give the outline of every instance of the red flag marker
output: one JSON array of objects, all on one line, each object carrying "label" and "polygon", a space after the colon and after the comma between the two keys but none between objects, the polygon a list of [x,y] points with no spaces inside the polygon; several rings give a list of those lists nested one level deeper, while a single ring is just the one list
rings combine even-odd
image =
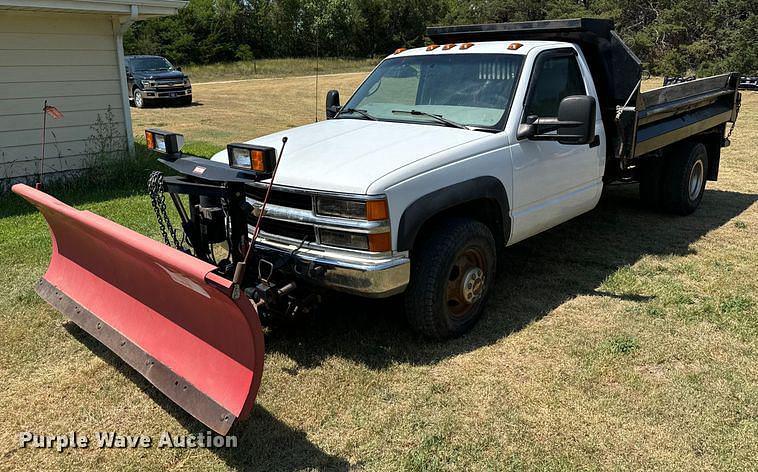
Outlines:
[{"label": "red flag marker", "polygon": [[54,106],[50,105],[46,105],[43,109],[45,113],[49,115],[55,119],[60,119],[64,116],[62,112]]}]

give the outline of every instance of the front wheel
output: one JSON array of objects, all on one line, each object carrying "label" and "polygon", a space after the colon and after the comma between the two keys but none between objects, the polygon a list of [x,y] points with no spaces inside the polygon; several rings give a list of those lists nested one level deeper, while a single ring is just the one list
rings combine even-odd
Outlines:
[{"label": "front wheel", "polygon": [[144,108],[145,105],[144,98],[143,94],[141,90],[137,88],[135,88],[133,92],[133,97],[134,105],[138,108]]},{"label": "front wheel", "polygon": [[478,221],[462,219],[450,219],[436,226],[426,238],[420,241],[414,251],[410,283],[404,295],[406,315],[412,328],[422,336],[433,339],[444,339],[458,336],[469,330],[480,317],[494,279],[496,262],[496,250],[494,237],[487,226]]}]

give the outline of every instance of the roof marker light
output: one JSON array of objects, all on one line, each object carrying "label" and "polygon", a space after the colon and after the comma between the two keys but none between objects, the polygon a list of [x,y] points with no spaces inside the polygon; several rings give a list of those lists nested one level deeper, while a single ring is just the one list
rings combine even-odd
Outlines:
[{"label": "roof marker light", "polygon": [[399,48],[395,50],[394,54],[396,55],[401,53],[407,50],[406,48]]},{"label": "roof marker light", "polygon": [[523,46],[523,44],[516,42],[510,44],[509,45],[507,48],[509,50],[517,50]]},{"label": "roof marker light", "polygon": [[454,43],[448,43],[450,44],[445,44],[442,48],[442,50],[448,50],[453,48],[457,45]]},{"label": "roof marker light", "polygon": [[432,51],[440,47],[439,45],[435,44],[431,44],[426,47],[426,51]]},{"label": "roof marker light", "polygon": [[470,48],[474,46],[474,43],[468,42],[467,43],[461,44],[460,48],[461,50],[465,50]]}]

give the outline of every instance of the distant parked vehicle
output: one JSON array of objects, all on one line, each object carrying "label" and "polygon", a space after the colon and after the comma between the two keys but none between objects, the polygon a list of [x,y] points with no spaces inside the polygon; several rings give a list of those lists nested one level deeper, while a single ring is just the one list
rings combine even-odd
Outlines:
[{"label": "distant parked vehicle", "polygon": [[758,90],[758,74],[751,76],[742,76],[738,85],[739,89],[748,90]]},{"label": "distant parked vehicle", "polygon": [[663,82],[663,86],[666,86],[689,82],[696,80],[696,76],[693,75],[689,76],[665,76]]},{"label": "distant parked vehicle", "polygon": [[171,100],[183,105],[190,105],[192,101],[192,89],[189,77],[162,56],[134,55],[125,57],[126,74],[129,97],[134,106],[141,108],[145,107],[148,102],[162,100]]}]

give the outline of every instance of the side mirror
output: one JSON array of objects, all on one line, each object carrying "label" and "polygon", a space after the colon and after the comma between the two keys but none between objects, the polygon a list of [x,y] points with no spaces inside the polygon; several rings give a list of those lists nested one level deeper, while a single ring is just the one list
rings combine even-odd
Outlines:
[{"label": "side mirror", "polygon": [[181,66],[177,66],[174,68],[178,71],[182,71],[182,70]]},{"label": "side mirror", "polygon": [[566,126],[558,127],[557,133],[560,138],[558,141],[563,144],[573,144],[577,145],[590,144],[595,138],[596,102],[593,96],[582,95],[565,97],[560,103],[558,115],[558,121],[562,123],[579,123]]},{"label": "side mirror", "polygon": [[326,119],[332,119],[339,112],[340,108],[340,98],[338,90],[331,90],[327,92],[326,99]]},{"label": "side mirror", "polygon": [[596,103],[594,97],[583,95],[564,97],[560,104],[557,117],[540,118],[536,116],[527,117],[526,123],[520,124],[517,135],[517,139],[544,140],[557,141],[562,144],[575,145],[589,144],[594,140],[595,130]]}]

